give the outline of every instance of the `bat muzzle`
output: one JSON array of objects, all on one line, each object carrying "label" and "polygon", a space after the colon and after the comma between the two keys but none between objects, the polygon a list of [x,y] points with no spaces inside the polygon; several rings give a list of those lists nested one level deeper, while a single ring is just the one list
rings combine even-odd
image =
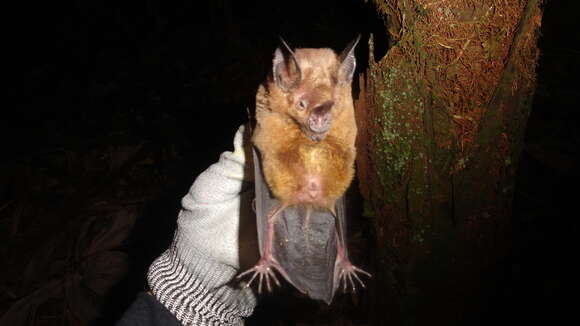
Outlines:
[{"label": "bat muzzle", "polygon": [[328,101],[313,109],[308,118],[308,135],[310,139],[317,142],[323,140],[331,126],[332,122],[332,107],[334,103],[333,101]]}]

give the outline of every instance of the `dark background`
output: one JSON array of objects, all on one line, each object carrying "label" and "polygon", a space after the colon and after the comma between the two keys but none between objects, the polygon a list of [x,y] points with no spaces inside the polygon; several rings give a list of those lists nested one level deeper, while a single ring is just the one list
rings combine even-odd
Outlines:
[{"label": "dark background", "polygon": [[[148,1],[132,4],[120,1],[44,2],[7,10],[7,37],[4,41],[7,100],[3,105],[0,129],[2,149],[0,172],[0,258],[6,265],[0,272],[0,316],[18,303],[29,303],[37,309],[23,309],[21,314],[38,325],[57,325],[62,320],[92,320],[94,324],[111,324],[145,285],[145,268],[170,244],[180,200],[198,173],[217,160],[221,151],[230,150],[235,129],[248,119],[247,107],[252,112],[256,88],[270,69],[272,54],[281,35],[292,47],[330,47],[339,51],[360,32],[364,36],[357,50],[358,72],[364,72],[368,56],[366,45],[369,33],[375,33],[377,60],[387,51],[383,23],[371,4],[360,0],[326,1]],[[576,261],[578,171],[580,90],[577,83],[580,61],[578,1],[552,1],[545,8],[536,94],[526,136],[526,145],[520,165],[514,207],[514,252],[498,269],[495,286],[484,301],[482,321],[498,321],[491,316],[507,316],[499,320],[507,322],[554,321],[571,306],[564,297],[571,294],[575,278],[571,267]],[[363,325],[367,323],[365,291],[359,297],[341,296],[331,309],[305,300],[286,288],[263,299],[250,323],[256,325],[279,321],[333,323],[344,320]],[[364,251],[369,245],[368,220],[360,219],[354,225],[354,251]],[[47,284],[56,281],[68,291],[47,290]],[[46,300],[31,300],[31,294],[40,292]],[[111,222],[114,218],[127,220],[124,226]],[[108,265],[112,256],[122,267]]]}]

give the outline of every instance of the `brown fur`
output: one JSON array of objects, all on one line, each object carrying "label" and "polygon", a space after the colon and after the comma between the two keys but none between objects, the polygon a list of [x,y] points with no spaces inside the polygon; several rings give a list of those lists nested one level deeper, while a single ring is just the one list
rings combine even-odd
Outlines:
[{"label": "brown fur", "polygon": [[[301,80],[289,90],[282,90],[271,77],[259,87],[256,98],[256,115],[257,125],[252,138],[261,155],[263,172],[273,194],[283,205],[306,204],[334,211],[335,202],[346,190],[353,178],[354,170],[356,128],[351,90],[351,82],[341,82],[339,72],[341,63],[337,55],[330,49],[297,49],[294,54],[301,72]],[[316,143],[304,134],[304,127],[308,118],[306,109],[301,111],[296,109],[300,101],[304,101],[312,107],[333,100],[332,113],[332,123],[325,138]]]}]

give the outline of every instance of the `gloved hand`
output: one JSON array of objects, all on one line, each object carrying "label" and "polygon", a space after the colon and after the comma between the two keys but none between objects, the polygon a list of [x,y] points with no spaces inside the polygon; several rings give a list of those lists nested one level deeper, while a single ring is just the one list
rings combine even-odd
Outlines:
[{"label": "gloved hand", "polygon": [[236,274],[255,263],[259,258],[254,214],[251,208],[253,197],[253,187],[250,182],[253,178],[252,157],[250,148],[249,133],[243,126],[238,129],[234,139],[234,152],[222,152],[219,161],[200,174],[182,201],[182,209],[179,214],[177,228],[172,246],[152,263],[149,270],[148,280],[151,291],[160,302],[166,307],[185,325],[243,325],[243,318],[251,314],[255,305],[255,298],[250,288],[235,280]]}]

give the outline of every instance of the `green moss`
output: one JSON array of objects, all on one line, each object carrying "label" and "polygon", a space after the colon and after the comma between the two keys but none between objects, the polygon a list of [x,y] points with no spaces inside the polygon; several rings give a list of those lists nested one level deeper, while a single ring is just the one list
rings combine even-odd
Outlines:
[{"label": "green moss", "polygon": [[[374,118],[379,131],[375,133],[373,139],[374,161],[382,185],[389,202],[395,201],[400,195],[399,188],[405,181],[413,161],[424,161],[425,154],[422,149],[422,118],[424,107],[424,102],[413,77],[403,73],[395,67],[390,67],[381,74],[370,74],[376,85],[380,85],[380,89],[377,89],[375,101],[378,105],[378,110],[375,114]],[[382,78],[377,80],[378,76]],[[414,191],[423,191],[419,189]]]}]

